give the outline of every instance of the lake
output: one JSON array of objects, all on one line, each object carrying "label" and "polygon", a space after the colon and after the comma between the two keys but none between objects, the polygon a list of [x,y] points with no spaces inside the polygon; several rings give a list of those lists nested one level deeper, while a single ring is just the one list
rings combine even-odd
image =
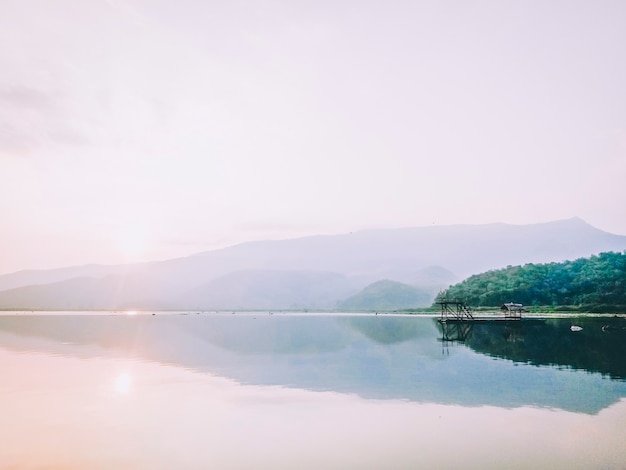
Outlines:
[{"label": "lake", "polygon": [[0,316],[0,417],[0,468],[23,469],[205,469],[383,469],[448,468],[461,469],[626,469],[626,317],[549,318],[544,321],[496,322],[442,326],[432,317],[417,316],[262,313],[223,314],[196,312],[126,314],[122,313],[45,314],[6,312]]}]

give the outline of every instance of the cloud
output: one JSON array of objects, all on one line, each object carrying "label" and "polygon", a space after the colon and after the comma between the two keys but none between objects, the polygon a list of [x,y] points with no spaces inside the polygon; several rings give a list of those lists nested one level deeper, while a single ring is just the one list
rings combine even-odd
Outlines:
[{"label": "cloud", "polygon": [[64,106],[61,96],[57,93],[26,86],[8,86],[0,89],[0,152],[15,156],[28,156],[48,145],[57,144],[75,146],[84,145],[89,142],[87,136],[73,127]]},{"label": "cloud", "polygon": [[0,89],[0,105],[18,108],[22,108],[40,110],[46,110],[50,109],[52,100],[48,94],[34,88],[23,86],[16,86],[3,89]]}]

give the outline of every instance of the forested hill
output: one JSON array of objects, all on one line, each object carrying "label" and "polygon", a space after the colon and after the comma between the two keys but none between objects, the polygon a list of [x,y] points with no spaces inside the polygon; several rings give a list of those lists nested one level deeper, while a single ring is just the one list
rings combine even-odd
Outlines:
[{"label": "forested hill", "polygon": [[626,309],[626,252],[621,253],[609,252],[590,257],[558,263],[536,264],[528,264],[521,266],[510,266],[504,269],[494,270],[472,276],[440,293],[438,298],[461,299],[473,306],[499,306],[506,302],[515,302],[530,306],[577,306],[589,311],[616,311]]}]

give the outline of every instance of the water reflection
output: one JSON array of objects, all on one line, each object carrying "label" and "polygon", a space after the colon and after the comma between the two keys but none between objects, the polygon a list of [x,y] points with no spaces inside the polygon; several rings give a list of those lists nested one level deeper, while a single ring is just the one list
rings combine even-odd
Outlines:
[{"label": "water reflection", "polygon": [[[496,321],[481,323],[454,323],[447,325],[439,325],[443,341],[457,341],[462,342],[475,351],[495,357],[536,365],[551,365],[601,373],[617,379],[626,379],[626,317],[585,317],[573,319],[554,319],[501,322]],[[570,328],[576,322],[575,329]]]},{"label": "water reflection", "polygon": [[[106,470],[116,468],[161,470],[194,468],[243,469],[368,469],[397,468],[490,469],[621,468],[626,458],[624,426],[626,399],[594,415],[527,407],[512,409],[421,404],[398,400],[365,400],[351,394],[317,393],[295,388],[240,385],[230,380],[151,361],[103,356],[84,358],[36,352],[11,351],[0,347],[0,370],[4,371],[0,392],[0,412],[4,426],[0,427],[0,468],[49,468]],[[111,389],[111,378],[121,370],[131,371],[133,386],[131,393],[120,394]]]},{"label": "water reflection", "polygon": [[[626,396],[626,383],[624,379],[625,342],[618,323],[624,319],[580,319],[583,331],[570,332],[571,320],[549,320],[544,323],[511,325],[483,324],[460,328],[444,341],[437,322],[431,317],[256,315],[178,315],[0,316],[0,346],[19,351],[38,351],[72,357],[133,357],[226,377],[245,384],[285,386],[309,390],[353,393],[365,398],[403,399],[421,403],[456,404],[466,406],[494,406],[511,408],[529,405],[595,414]],[[125,386],[131,391],[133,381],[130,375]],[[609,320],[615,328],[602,328]],[[463,342],[450,341],[456,334]]]}]

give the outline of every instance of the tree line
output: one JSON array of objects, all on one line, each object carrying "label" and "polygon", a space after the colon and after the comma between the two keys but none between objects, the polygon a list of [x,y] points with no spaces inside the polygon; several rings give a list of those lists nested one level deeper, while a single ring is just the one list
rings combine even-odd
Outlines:
[{"label": "tree line", "polygon": [[471,306],[499,306],[507,302],[521,303],[528,306],[546,306],[555,308],[569,306],[581,311],[605,311],[609,312],[626,311],[626,251],[622,253],[609,252],[585,258],[557,263],[534,264],[530,263],[522,266],[509,266],[505,268],[474,275],[438,294],[436,301],[443,299],[461,299]]}]

